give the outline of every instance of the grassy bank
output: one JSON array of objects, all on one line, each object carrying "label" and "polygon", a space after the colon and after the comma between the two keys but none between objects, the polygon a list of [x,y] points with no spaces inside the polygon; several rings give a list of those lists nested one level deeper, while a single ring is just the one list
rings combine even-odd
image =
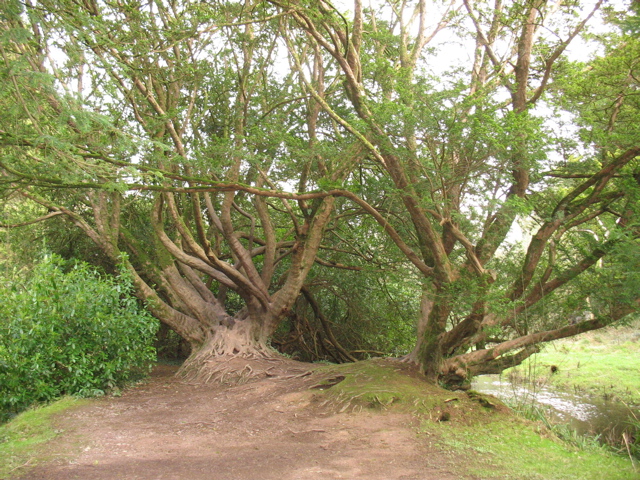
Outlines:
[{"label": "grassy bank", "polygon": [[435,443],[448,451],[451,456],[464,458],[464,467],[460,467],[460,474],[472,475],[484,479],[525,480],[623,480],[640,479],[640,472],[635,470],[629,459],[612,454],[604,448],[593,444],[587,449],[580,449],[556,438],[548,431],[535,424],[527,423],[520,419],[501,416],[481,425],[452,425],[441,423],[436,425],[426,424],[423,428],[427,435],[433,436]]},{"label": "grassy bank", "polygon": [[345,378],[319,394],[323,401],[335,403],[339,410],[356,412],[364,408],[386,411],[412,411],[420,422],[418,437],[430,446],[441,449],[452,465],[459,465],[460,478],[474,477],[483,479],[540,480],[621,480],[640,479],[640,471],[636,471],[630,459],[616,454],[594,442],[584,442],[581,447],[561,439],[540,422],[532,422],[517,416],[495,399],[481,394],[445,391],[426,382],[422,378],[409,375],[403,369],[384,362],[371,361],[328,367],[333,374],[329,383]]},{"label": "grassy bank", "polygon": [[535,380],[539,383],[552,385],[570,391],[584,391],[612,399],[618,399],[628,403],[640,404],[640,330],[640,321],[631,326],[608,329],[596,332],[590,332],[574,338],[551,343],[540,353],[521,366],[506,372],[512,376]]},{"label": "grassy bank", "polygon": [[25,411],[7,423],[0,425],[0,479],[6,479],[15,474],[23,473],[24,469],[52,459],[51,443],[61,432],[55,428],[54,421],[55,415],[80,405],[88,401],[70,397],[66,397],[49,405]]}]

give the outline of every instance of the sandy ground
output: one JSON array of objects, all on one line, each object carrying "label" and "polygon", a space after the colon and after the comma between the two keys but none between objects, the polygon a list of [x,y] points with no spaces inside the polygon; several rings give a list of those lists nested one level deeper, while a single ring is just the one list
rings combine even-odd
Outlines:
[{"label": "sandy ground", "polygon": [[183,384],[173,376],[175,368],[164,366],[156,369],[148,381],[123,393],[121,397],[107,397],[62,415],[57,421],[62,433],[55,443],[52,461],[25,473],[20,480],[42,480],[272,480],[338,479],[395,480],[444,480],[468,478],[451,472],[460,470],[453,463],[455,459],[430,444],[428,437],[418,434],[416,419],[409,415],[371,411],[336,413],[315,400],[311,388],[319,380],[311,376],[276,376],[234,386]]}]

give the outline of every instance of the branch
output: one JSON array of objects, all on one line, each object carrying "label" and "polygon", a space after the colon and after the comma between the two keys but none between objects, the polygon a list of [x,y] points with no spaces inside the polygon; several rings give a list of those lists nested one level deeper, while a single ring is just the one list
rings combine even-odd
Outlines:
[{"label": "branch", "polygon": [[[331,108],[322,95],[313,87],[304,74],[300,59],[286,31],[284,35],[286,40],[288,48],[294,60],[296,68],[300,76],[306,87],[313,97],[322,107],[332,119],[342,126],[364,144],[369,151],[380,164],[385,165],[385,160],[378,150],[363,134]],[[335,58],[335,53],[322,43],[320,42]],[[355,86],[357,83],[354,78],[353,80]]]},{"label": "branch", "polygon": [[319,257],[315,257],[315,262],[326,267],[341,269],[346,270],[361,271],[365,269],[362,267],[356,266],[352,266],[324,260]]},{"label": "branch", "polygon": [[54,211],[46,215],[30,221],[14,224],[0,224],[0,228],[14,228],[26,226],[40,222],[59,215],[64,215],[65,213],[61,211]]},{"label": "branch", "polygon": [[506,88],[511,92],[513,92],[513,85],[509,81],[506,75],[504,75],[503,69],[506,62],[500,61],[494,52],[491,46],[491,43],[482,31],[478,20],[472,10],[469,0],[464,0],[464,4],[473,22],[480,41],[493,65],[493,66],[497,68],[500,74],[502,80]]},{"label": "branch", "polygon": [[238,279],[239,273],[232,267],[215,257],[209,258],[205,255],[201,258],[187,254],[172,241],[164,231],[162,227],[162,203],[158,200],[152,211],[151,220],[155,233],[159,240],[173,257],[186,265],[210,276],[222,284],[235,290],[242,284],[242,279]]},{"label": "branch", "polygon": [[[619,320],[632,313],[637,312],[640,307],[640,298],[636,298],[632,304],[615,304],[603,322],[602,317],[585,321],[572,325],[568,325],[560,328],[527,335],[503,342],[492,348],[479,350],[456,356],[446,360],[443,367],[444,371],[455,371],[461,368],[466,371],[484,373],[483,368],[493,368],[503,363],[520,359],[519,355],[525,358],[535,352],[530,351],[538,344],[573,336],[586,332],[603,328]],[[517,349],[524,349],[525,352],[504,358],[504,354]]]},{"label": "branch", "polygon": [[[598,172],[576,187],[557,203],[550,220],[545,222],[538,230],[530,242],[525,259],[522,266],[521,274],[511,287],[510,299],[515,300],[522,296],[532,280],[545,248],[550,238],[565,224],[567,229],[583,223],[582,219],[576,218],[581,214],[591,205],[600,201],[612,201],[619,197],[617,193],[598,197],[616,172],[640,154],[640,148],[634,148],[624,153],[604,167]],[[593,190],[588,197],[579,202],[575,202],[577,198],[592,186]],[[584,221],[590,219],[591,215],[584,216]]]},{"label": "branch", "polygon": [[535,104],[542,94],[550,78],[552,67],[555,62],[573,40],[584,28],[587,23],[601,6],[605,0],[599,0],[587,17],[577,26],[565,41],[560,44],[545,63],[545,71],[540,85],[536,90],[533,96],[526,102],[530,105]]},{"label": "branch", "polygon": [[572,202],[588,189],[600,182],[599,190],[603,189],[602,180],[607,181],[612,178],[615,172],[640,155],[640,147],[636,147],[629,149],[605,166],[585,182],[578,186],[561,200],[554,210],[553,217],[557,216],[560,211],[564,211]]},{"label": "branch", "polygon": [[351,192],[341,190],[336,192],[337,195],[347,198],[357,204],[366,212],[371,215],[384,230],[403,253],[425,276],[429,277],[434,274],[434,269],[425,264],[415,252],[404,242],[399,234],[387,220],[376,209],[360,198]]},{"label": "branch", "polygon": [[353,362],[357,362],[357,359],[344,349],[336,339],[329,325],[329,323],[322,313],[318,304],[311,292],[307,287],[302,287],[301,292],[311,307],[315,315],[320,321],[330,342],[344,357]]},{"label": "branch", "polygon": [[609,240],[601,246],[597,248],[572,267],[562,272],[555,278],[543,284],[536,284],[530,294],[525,298],[523,303],[514,312],[514,316],[531,307],[548,294],[561,287],[597,263],[597,261],[610,251],[618,242],[617,240]]},{"label": "branch", "polygon": [[429,35],[425,35],[425,30],[426,20],[428,15],[426,11],[425,0],[419,0],[419,4],[415,7],[419,12],[420,19],[419,21],[418,34],[414,44],[414,47],[410,55],[411,66],[415,66],[419,56],[426,45],[443,29],[450,23],[448,17],[457,0],[450,0],[450,2],[438,23]]},{"label": "branch", "polygon": [[503,355],[511,351],[526,348],[537,344],[559,339],[574,336],[589,331],[603,328],[609,324],[603,322],[599,319],[594,319],[562,327],[554,330],[550,330],[527,335],[501,343],[492,348],[479,350],[453,357],[446,361],[446,365],[459,365],[471,370],[489,362],[493,362]]},{"label": "branch", "polygon": [[497,359],[489,361],[483,364],[474,366],[468,369],[473,376],[488,374],[500,374],[506,369],[520,365],[525,360],[531,356],[539,352],[540,348],[536,345],[532,345],[526,347],[519,352],[511,355],[504,355]]}]

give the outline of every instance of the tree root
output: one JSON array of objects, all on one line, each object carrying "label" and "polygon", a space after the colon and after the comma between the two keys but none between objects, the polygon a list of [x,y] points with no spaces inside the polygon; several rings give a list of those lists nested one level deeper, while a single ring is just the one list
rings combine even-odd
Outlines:
[{"label": "tree root", "polygon": [[267,378],[287,379],[306,376],[312,373],[309,365],[282,357],[277,357],[272,353],[268,356],[257,354],[230,355],[214,357],[204,360],[195,358],[187,360],[176,375],[183,382],[189,384],[201,384],[218,383],[228,385],[239,385],[258,379]]}]

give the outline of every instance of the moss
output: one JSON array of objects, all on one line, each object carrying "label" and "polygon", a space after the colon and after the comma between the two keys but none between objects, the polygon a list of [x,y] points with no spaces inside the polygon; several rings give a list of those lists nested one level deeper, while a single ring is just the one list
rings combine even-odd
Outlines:
[{"label": "moss", "polygon": [[390,359],[374,359],[355,363],[322,367],[316,372],[326,375],[325,382],[330,383],[331,379],[340,376],[342,380],[327,388],[317,395],[316,400],[327,404],[331,403],[340,407],[339,411],[354,410],[364,408],[385,409],[393,405],[397,409],[414,412],[431,410],[453,394],[447,392],[428,382],[418,372],[408,365]]},{"label": "moss", "polygon": [[[497,414],[510,415],[510,410],[495,398],[473,392],[451,392],[431,383],[412,366],[389,359],[375,359],[356,363],[323,367],[317,371],[325,379],[315,386],[318,391],[315,396],[316,402],[333,407],[337,412],[355,412],[365,409],[411,413],[434,422],[445,421],[456,424],[465,424],[481,422]],[[338,383],[333,380],[338,377],[343,378]]]}]

